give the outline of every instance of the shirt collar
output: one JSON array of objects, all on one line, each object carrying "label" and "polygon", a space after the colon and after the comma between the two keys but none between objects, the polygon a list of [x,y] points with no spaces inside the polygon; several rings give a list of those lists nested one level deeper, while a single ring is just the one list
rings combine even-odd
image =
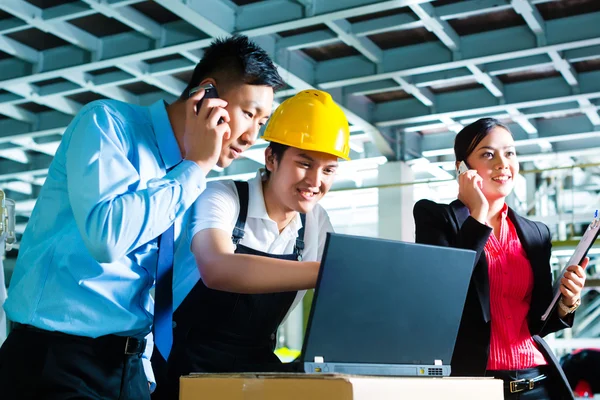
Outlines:
[{"label": "shirt collar", "polygon": [[172,168],[182,160],[182,156],[166,110],[166,103],[162,99],[149,106],[154,131],[156,136],[158,148],[162,159],[165,165],[166,169]]},{"label": "shirt collar", "polygon": [[[249,185],[249,194],[248,217],[253,218],[262,219],[274,222],[270,218],[267,212],[264,198],[262,182],[264,173],[264,169],[260,168],[257,173],[256,176],[248,181]],[[296,234],[298,230],[302,227],[302,221],[299,213],[296,213],[295,217],[286,227],[291,233]]]},{"label": "shirt collar", "polygon": [[508,212],[508,206],[505,202],[503,206],[503,207],[500,212],[501,213],[501,217],[503,221],[506,220]]}]

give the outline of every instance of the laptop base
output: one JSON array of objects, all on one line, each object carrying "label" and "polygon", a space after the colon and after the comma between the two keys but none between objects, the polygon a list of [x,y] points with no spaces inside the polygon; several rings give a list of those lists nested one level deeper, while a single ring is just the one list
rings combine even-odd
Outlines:
[{"label": "laptop base", "polygon": [[451,369],[449,365],[425,365],[411,364],[407,365],[397,364],[376,364],[354,363],[324,363],[304,362],[304,369],[306,373],[336,373],[354,375],[394,376],[423,376],[436,377],[449,376]]}]

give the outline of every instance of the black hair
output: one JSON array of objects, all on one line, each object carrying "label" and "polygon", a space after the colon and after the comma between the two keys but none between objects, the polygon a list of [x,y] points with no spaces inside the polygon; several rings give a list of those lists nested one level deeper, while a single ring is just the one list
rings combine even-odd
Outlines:
[{"label": "black hair", "polygon": [[[289,147],[290,146],[274,142],[270,142],[268,148],[272,149],[271,150],[271,153],[275,160],[279,163],[282,159],[284,154]],[[270,174],[271,172],[267,169],[265,167],[265,174],[268,180],[269,177],[270,179]]]},{"label": "black hair", "polygon": [[195,68],[192,76],[180,98],[187,99],[189,90],[199,85],[201,81],[212,76],[218,83],[219,78],[223,79],[224,83],[240,83],[269,86],[275,91],[285,86],[285,82],[278,72],[276,67],[267,52],[244,35],[234,35],[229,37],[215,40],[205,50],[202,58]]},{"label": "black hair", "polygon": [[454,151],[457,162],[465,161],[471,153],[475,150],[478,145],[489,133],[493,129],[497,127],[503,128],[512,135],[512,133],[506,125],[494,118],[482,118],[464,127],[456,136],[454,146]]}]

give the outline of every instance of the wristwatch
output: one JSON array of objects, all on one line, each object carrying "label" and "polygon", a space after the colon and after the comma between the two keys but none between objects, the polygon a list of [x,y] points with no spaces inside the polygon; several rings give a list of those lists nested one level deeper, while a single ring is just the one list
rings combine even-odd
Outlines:
[{"label": "wristwatch", "polygon": [[579,297],[577,300],[572,306],[567,306],[563,301],[563,300],[562,296],[559,300],[558,305],[561,310],[567,314],[571,314],[572,313],[579,307],[581,303],[581,299]]}]

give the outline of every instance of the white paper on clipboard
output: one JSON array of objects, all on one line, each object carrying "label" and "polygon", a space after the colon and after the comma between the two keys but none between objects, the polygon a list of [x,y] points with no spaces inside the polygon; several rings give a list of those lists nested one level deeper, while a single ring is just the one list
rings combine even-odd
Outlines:
[{"label": "white paper on clipboard", "polygon": [[560,288],[561,283],[559,282],[565,273],[567,268],[572,265],[580,265],[584,258],[596,239],[600,229],[600,219],[594,218],[586,230],[583,236],[565,267],[557,278],[553,286],[554,297],[553,297],[552,301],[541,318],[542,321],[545,321],[553,310],[561,295]]}]

